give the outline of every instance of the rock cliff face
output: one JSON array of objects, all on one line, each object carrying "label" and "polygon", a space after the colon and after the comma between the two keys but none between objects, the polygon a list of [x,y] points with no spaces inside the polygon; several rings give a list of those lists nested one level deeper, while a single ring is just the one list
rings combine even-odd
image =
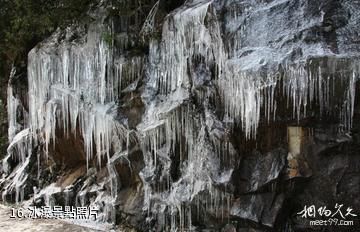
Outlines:
[{"label": "rock cliff face", "polygon": [[[91,20],[80,25],[73,25],[64,30],[59,30],[32,50],[28,57],[28,98],[19,95],[13,85],[8,86],[8,113],[10,146],[2,167],[3,175],[1,182],[3,201],[22,201],[30,199],[37,205],[97,206],[100,210],[98,220],[144,231],[308,231],[321,228],[311,226],[298,212],[310,205],[333,207],[338,203],[359,210],[360,176],[360,103],[358,98],[360,71],[360,2],[332,0],[311,1],[269,0],[221,0],[150,1],[110,2],[103,1],[89,13]],[[326,226],[324,231],[347,231],[351,227]],[[355,219],[353,228],[359,228],[359,221]],[[12,76],[17,75],[14,67]]]}]

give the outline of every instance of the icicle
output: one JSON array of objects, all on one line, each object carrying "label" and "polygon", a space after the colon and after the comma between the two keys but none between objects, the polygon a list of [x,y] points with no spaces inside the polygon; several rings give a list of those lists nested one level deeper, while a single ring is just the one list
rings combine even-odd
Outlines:
[{"label": "icicle", "polygon": [[[241,123],[243,131],[244,131],[247,138],[255,136],[261,115],[261,106],[267,107],[267,113],[265,112],[265,114],[268,119],[275,109],[267,103],[274,103],[274,93],[277,81],[277,77],[268,76],[264,81],[262,77],[253,76],[249,74],[243,73],[236,68],[237,63],[227,63],[227,72],[222,79],[219,80],[219,85],[222,92],[224,106],[225,108],[225,114],[230,120],[234,120]],[[269,96],[265,96],[267,92],[270,92]]]},{"label": "icicle", "polygon": [[354,70],[350,78],[348,86],[346,92],[345,96],[345,100],[342,106],[342,111],[340,116],[340,120],[343,122],[344,126],[347,131],[351,129],[352,127],[353,120],[355,99],[356,87],[356,82],[358,78],[357,79],[357,75]]},{"label": "icicle", "polygon": [[[102,39],[103,29],[95,25],[90,25],[88,39],[84,44],[74,44],[65,40],[57,47],[46,47],[34,48],[29,54],[28,72],[29,76],[29,109],[31,130],[35,143],[44,142],[46,154],[48,154],[50,142],[55,146],[55,132],[57,128],[63,130],[65,135],[74,134],[79,130],[84,140],[84,146],[87,158],[87,167],[90,161],[96,153],[99,165],[105,158],[109,160],[113,146],[119,146],[127,137],[126,129],[116,121],[116,110],[115,103],[120,97],[121,92],[125,87],[138,79],[142,76],[144,61],[144,57],[132,57],[125,60],[121,57],[115,57],[113,49]],[[57,39],[58,34],[55,33],[53,39]]]},{"label": "icicle", "polygon": [[13,90],[11,84],[9,84],[7,90],[7,106],[8,118],[8,122],[9,126],[8,127],[8,138],[11,142],[14,137],[19,128],[19,126],[17,122],[17,110],[20,104],[18,99],[13,96]]},{"label": "icicle", "polygon": [[[188,65],[192,62],[196,55],[200,55],[206,59],[206,63],[210,63],[214,60],[218,60],[220,64],[224,63],[220,59],[224,59],[223,54],[223,47],[220,32],[219,25],[217,24],[210,28],[206,28],[205,23],[205,17],[209,10],[209,6],[213,1],[207,1],[181,9],[166,20],[163,26],[161,47],[155,46],[154,42],[151,43],[150,54],[150,61],[154,66],[152,70],[152,75],[156,82],[157,87],[162,94],[167,94],[172,92],[181,87],[189,87]],[[160,55],[151,55],[159,51]],[[219,72],[221,72],[220,65],[218,66]],[[213,31],[210,34],[210,29]]]},{"label": "icicle", "polygon": [[19,162],[19,165],[22,165],[31,154],[32,152],[32,147],[30,131],[28,128],[21,131],[17,134],[14,137],[7,149],[7,155],[3,160],[3,164],[4,172],[6,173],[10,173],[9,164],[8,165],[9,159],[11,159]]},{"label": "icicle", "polygon": [[159,8],[160,2],[160,0],[158,0],[153,6],[148,15],[144,23],[140,32],[140,34],[144,40],[144,36],[151,34],[154,30],[155,26],[155,19],[157,12]]},{"label": "icicle", "polygon": [[17,155],[19,160],[19,164],[17,166],[10,175],[7,179],[11,180],[9,184],[5,186],[2,197],[4,202],[6,202],[5,196],[9,193],[15,192],[15,199],[16,203],[23,201],[24,197],[24,187],[27,180],[28,175],[27,171],[30,160],[32,153],[32,147],[31,140],[29,136],[29,129],[25,129],[17,134],[14,138],[8,149],[8,155],[3,160],[3,165],[5,173],[9,173],[9,169],[8,162],[12,155]]},{"label": "icicle", "polygon": [[[351,74],[345,74],[345,71],[341,70],[341,61],[333,61],[328,68],[331,73],[324,73],[321,64],[307,64],[285,65],[285,74],[281,81],[284,87],[284,94],[287,99],[288,107],[292,106],[293,116],[297,121],[306,116],[308,108],[316,103],[319,108],[320,117],[337,112],[335,106],[339,104],[342,96],[334,96],[335,92],[334,89],[336,85],[344,90],[345,94],[342,99],[343,103],[342,112],[338,112],[345,127],[349,130],[351,126],[351,122],[353,107],[352,100],[353,102],[355,92],[354,88],[358,73],[355,71]],[[241,123],[242,128],[247,138],[255,136],[260,119],[264,115],[268,122],[275,117],[277,103],[274,98],[276,88],[279,82],[277,73],[271,74],[269,72],[266,78],[252,74],[248,74],[243,72],[239,69],[237,60],[227,62],[225,77],[219,80],[219,84],[223,99],[222,99],[225,109],[225,120],[234,120]],[[344,73],[340,78],[338,73]]]}]

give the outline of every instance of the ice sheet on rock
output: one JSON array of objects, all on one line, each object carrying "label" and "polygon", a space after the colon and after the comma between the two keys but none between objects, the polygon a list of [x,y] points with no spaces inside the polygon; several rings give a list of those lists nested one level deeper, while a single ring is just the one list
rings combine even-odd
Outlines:
[{"label": "ice sheet on rock", "polygon": [[17,156],[15,157],[14,157],[17,161],[24,162],[26,157],[26,156],[30,154],[32,149],[31,144],[29,144],[30,131],[28,128],[21,131],[17,134],[15,135],[7,149],[7,153],[10,155]]},{"label": "ice sheet on rock", "polygon": [[[155,128],[165,123],[164,119],[165,120],[169,114],[177,108],[182,106],[188,100],[190,96],[189,92],[182,88],[178,88],[172,93],[166,96],[161,96],[161,95],[154,99],[148,100],[150,99],[145,99],[145,102],[148,104],[143,118],[141,123],[136,127],[140,132],[147,131]],[[145,98],[147,97],[142,96]]]},{"label": "ice sheet on rock", "polygon": [[[30,136],[29,129],[25,129],[17,134],[13,139],[7,150],[7,156],[2,160],[3,164],[4,175],[5,175],[3,180],[5,184],[3,188],[2,198],[5,203],[6,201],[7,194],[15,193],[15,197],[16,203],[21,202],[24,197],[24,189],[26,185],[28,174],[27,168],[28,168],[30,158],[32,154],[32,145]],[[14,162],[14,159],[17,164],[14,170],[10,170],[10,162]]]},{"label": "ice sheet on rock", "polygon": [[[109,173],[109,179],[111,186],[111,196],[115,202],[117,199],[119,190],[121,189],[121,184],[120,180],[119,175],[116,169],[116,164],[117,164],[123,160],[128,163],[129,169],[132,173],[132,168],[131,163],[128,157],[128,154],[133,152],[132,151],[126,150],[124,151],[115,153],[110,159],[108,162],[107,166]],[[131,150],[139,149],[136,147]]]},{"label": "ice sheet on rock", "polygon": [[[55,206],[56,204],[56,198],[55,194],[58,194],[62,192],[62,188],[56,185],[56,183],[53,183],[44,188],[38,193],[36,195],[37,198],[43,198],[46,206]],[[35,201],[37,200],[35,199],[34,199]]]},{"label": "ice sheet on rock", "polygon": [[[111,196],[107,191],[104,191],[105,185],[108,180],[107,178],[99,183],[94,183],[94,175],[86,180],[78,193],[76,197],[76,206],[86,206],[97,209],[97,217],[95,221],[94,218],[92,218],[86,222],[92,221],[101,222],[114,222],[115,220],[116,213],[114,204],[116,199]],[[96,196],[88,205],[89,197],[92,196]]]},{"label": "ice sheet on rock", "polygon": [[[267,51],[271,50],[277,55],[273,56],[275,63],[285,59],[289,52],[293,52],[300,48],[304,57],[315,55],[331,55],[334,53],[323,43],[304,43],[302,39],[294,40],[301,33],[308,31],[315,27],[321,27],[323,22],[323,15],[319,14],[315,14],[310,17],[304,17],[304,12],[309,5],[305,4],[298,7],[298,2],[294,2],[287,0],[277,0],[267,3],[251,2],[239,2],[231,1],[226,3],[228,11],[225,15],[226,20],[225,31],[229,36],[226,42],[229,52],[230,57],[238,57],[243,52],[247,50],[257,50],[260,54],[264,51],[263,57],[268,57]],[[284,22],[284,18],[287,18],[286,23]],[[301,21],[297,20],[301,17]]]},{"label": "ice sheet on rock", "polygon": [[[31,156],[31,153],[30,155],[26,157],[23,161],[19,163],[11,173],[10,175],[6,177],[5,183],[6,183],[4,187],[3,186],[2,198],[3,202],[7,201],[6,196],[7,198],[7,194],[10,194],[15,193],[15,202],[18,203],[24,200],[24,187],[25,189],[27,183],[26,182],[29,174],[28,173],[29,164]],[[2,162],[6,162],[7,158],[5,158]]]},{"label": "ice sheet on rock", "polygon": [[228,126],[224,122],[219,120],[214,113],[209,110],[205,110],[205,123],[208,133],[209,137],[209,141],[211,142],[214,151],[220,161],[220,169],[219,176],[212,176],[214,183],[220,184],[227,183],[232,173],[235,168],[236,158],[238,154],[233,145],[229,136],[229,131]]}]

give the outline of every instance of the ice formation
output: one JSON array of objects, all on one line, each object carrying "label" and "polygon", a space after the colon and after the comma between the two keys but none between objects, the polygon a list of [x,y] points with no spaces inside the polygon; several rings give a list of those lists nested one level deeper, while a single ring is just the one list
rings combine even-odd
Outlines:
[{"label": "ice formation", "polygon": [[[283,1],[279,0],[253,7],[251,2],[240,7],[235,3],[227,2],[229,10],[225,16],[227,21],[225,26],[229,36],[224,43],[228,53],[223,75],[219,81],[219,86],[222,94],[226,120],[234,120],[241,125],[245,134],[248,138],[255,137],[261,118],[268,122],[276,119],[276,109],[285,107],[293,111],[292,118],[299,120],[307,116],[309,111],[318,109],[321,116],[332,114],[332,116],[339,119],[344,130],[349,130],[351,126],[351,119],[353,115],[354,87],[356,82],[359,78],[359,67],[357,58],[346,58],[331,51],[328,46],[321,43],[299,43],[295,41],[293,46],[289,47],[285,44],[290,38],[306,28],[318,27],[324,23],[324,14],[320,17],[302,21],[289,21],[287,26],[279,27],[278,24],[283,22],[283,15],[272,15],[268,11],[280,6],[286,9],[293,7],[287,0]],[[281,98],[287,100],[287,106],[277,101]],[[338,95],[334,98],[336,91],[344,93],[342,97]],[[269,41],[279,41],[269,45]],[[302,53],[301,57],[297,58],[297,53]],[[293,13],[302,16],[300,11]],[[270,29],[275,31],[268,33]]]},{"label": "ice formation", "polygon": [[[280,91],[280,93],[287,102],[287,108],[293,112],[292,117],[298,120],[307,116],[307,111],[314,110],[315,106],[319,107],[320,115],[332,114],[340,120],[345,131],[351,129],[355,96],[355,86],[356,82],[359,77],[359,71],[355,64],[350,61],[350,71],[338,68],[345,63],[330,59],[329,63],[316,66],[307,64],[286,65],[283,70],[273,73],[268,73],[264,78],[260,73],[250,74],[242,71],[236,67],[239,63],[232,61],[227,62],[225,77],[219,81],[219,85],[222,91],[226,117],[241,123],[243,130],[248,138],[256,136],[256,132],[260,122],[260,118],[264,117],[267,122],[275,120],[278,105],[276,97],[276,91]],[[335,98],[336,91],[343,91],[343,97],[339,99],[339,94]],[[328,70],[325,74],[323,70]],[[283,89],[279,90],[281,85]]]},{"label": "ice formation", "polygon": [[[149,102],[143,121],[137,128],[141,134],[142,148],[146,165],[141,174],[144,183],[145,199],[143,208],[165,224],[164,229],[170,231],[183,230],[192,230],[192,215],[191,202],[200,206],[199,196],[205,191],[210,192],[211,199],[209,199],[208,206],[217,208],[218,204],[229,204],[227,193],[219,192],[213,186],[213,179],[219,179],[219,166],[222,155],[226,153],[218,141],[213,141],[217,145],[218,151],[214,149],[205,132],[205,119],[198,114],[192,103],[188,100],[190,95],[192,80],[188,72],[197,58],[204,59],[204,63],[209,66],[215,67],[217,76],[221,75],[224,64],[224,53],[219,26],[216,20],[208,19],[215,16],[214,9],[210,6],[213,1],[196,1],[184,6],[171,14],[164,23],[162,34],[162,42],[152,41],[150,45],[150,67],[147,85],[148,92],[156,88],[160,94]],[[171,176],[170,171],[175,162],[179,162],[180,176],[178,180]],[[157,185],[146,180],[153,178],[157,180]],[[146,102],[149,94],[146,90],[143,96]],[[163,167],[161,173],[157,173],[157,166]],[[210,22],[205,22],[207,18]],[[210,25],[209,29],[206,25]],[[170,219],[167,215],[171,215]]]},{"label": "ice formation", "polygon": [[[4,174],[11,181],[5,184],[3,194],[3,201],[7,201],[5,197],[8,192],[15,192],[15,199],[16,203],[21,202],[24,198],[24,189],[26,185],[27,178],[29,174],[27,169],[29,168],[29,163],[32,156],[33,149],[30,131],[28,128],[21,131],[15,135],[12,139],[10,144],[7,149],[7,156],[2,160],[3,164],[2,165]],[[15,168],[10,167],[10,160],[14,161],[17,163]]]},{"label": "ice formation", "polygon": [[113,144],[121,144],[126,138],[126,128],[115,120],[117,108],[115,104],[124,88],[139,77],[142,69],[142,57],[136,57],[126,60],[122,57],[117,58],[113,54],[113,50],[105,43],[101,37],[102,30],[98,28],[92,28],[87,36],[88,40],[82,44],[74,44],[67,42],[57,48],[47,48],[33,49],[29,55],[29,88],[30,120],[31,129],[34,133],[34,140],[38,139],[38,133],[45,133],[39,137],[44,140],[47,154],[50,142],[55,145],[55,128],[62,128],[65,135],[76,134],[77,130],[81,132],[88,161],[94,156],[93,145],[96,147],[95,151],[100,165],[104,157],[109,158]]},{"label": "ice formation", "polygon": [[[192,230],[191,221],[191,204],[201,204],[196,202],[203,191],[209,191],[212,197],[209,208],[222,208],[231,201],[225,192],[218,193],[213,186],[215,181],[224,182],[232,174],[226,173],[212,174],[221,167],[210,167],[205,164],[221,162],[225,155],[231,161],[231,144],[220,135],[217,140],[216,131],[209,139],[204,133],[204,125],[209,130],[216,122],[209,112],[205,119],[198,115],[189,100],[193,83],[192,76],[188,73],[197,57],[209,67],[215,67],[214,79],[220,91],[220,101],[224,111],[223,123],[233,122],[229,125],[239,124],[247,139],[255,137],[262,118],[266,124],[276,120],[278,106],[292,111],[292,118],[299,121],[309,115],[309,111],[319,109],[321,115],[332,114],[340,120],[340,125],[347,132],[351,127],[355,95],[355,84],[359,76],[359,70],[354,61],[343,59],[337,56],[326,58],[327,62],[319,61],[322,57],[308,57],[304,60],[297,60],[290,64],[285,62],[287,56],[274,61],[273,68],[266,67],[267,63],[262,64],[261,56],[255,51],[251,60],[245,61],[236,55],[242,46],[237,38],[231,45],[225,46],[216,20],[217,16],[211,1],[189,1],[169,15],[165,20],[162,33],[162,41],[151,41],[150,46],[150,68],[147,83],[147,91],[142,95],[147,105],[147,111],[138,129],[142,135],[144,159],[146,166],[141,174],[143,179],[145,195],[144,208],[156,216],[173,231]],[[174,180],[170,174],[177,152],[179,153],[180,170],[181,174],[178,180]],[[154,98],[148,98],[155,89],[159,94]],[[266,71],[252,68],[256,66],[264,66]],[[170,221],[164,216],[166,212],[171,215]],[[335,96],[335,89],[343,93]],[[160,165],[162,172],[157,173]],[[280,96],[283,100],[278,102]]]},{"label": "ice formation", "polygon": [[158,63],[153,69],[151,73],[152,77],[156,80],[156,86],[162,94],[167,94],[173,92],[179,87],[189,88],[191,79],[188,74],[188,69],[197,57],[203,57],[207,64],[212,63],[219,64],[219,68],[222,63],[223,54],[221,53],[222,49],[220,30],[219,26],[217,22],[213,23],[211,30],[205,26],[205,19],[209,10],[209,7],[212,1],[196,1],[189,5],[182,7],[177,11],[173,12],[164,23],[162,34],[162,41],[159,47],[156,40],[150,44],[150,56],[149,58],[151,63]]},{"label": "ice formation", "polygon": [[[214,187],[229,182],[235,164],[233,160],[236,152],[226,132],[240,126],[247,139],[254,138],[261,123],[269,123],[277,120],[277,109],[289,110],[292,118],[299,121],[309,115],[311,110],[318,110],[321,115],[331,115],[339,118],[342,129],[347,132],[351,128],[354,111],[355,85],[359,77],[360,70],[356,60],[345,59],[334,55],[323,61],[324,57],[307,56],[302,60],[287,63],[288,57],[279,57],[269,49],[243,49],[241,34],[246,32],[245,24],[238,28],[236,22],[240,21],[236,12],[230,12],[229,26],[237,29],[233,39],[226,39],[222,33],[214,1],[206,0],[188,1],[166,17],[162,29],[162,40],[151,39],[148,60],[141,56],[125,56],[122,52],[128,41],[122,41],[120,48],[114,48],[114,42],[110,45],[100,36],[108,31],[97,24],[91,25],[82,41],[71,41],[71,33],[59,31],[29,54],[28,78],[29,82],[29,123],[22,129],[16,122],[20,101],[14,95],[10,84],[8,88],[9,136],[10,144],[7,155],[17,154],[20,165],[14,175],[15,185],[9,185],[8,189],[17,188],[17,200],[21,199],[22,188],[26,180],[25,169],[29,161],[33,145],[44,145],[46,155],[51,154],[51,145],[56,146],[57,134],[61,129],[65,137],[73,134],[82,138],[87,159],[87,169],[92,171],[89,161],[97,157],[99,166],[106,160],[111,190],[109,195],[101,193],[93,204],[107,200],[105,216],[115,217],[114,209],[121,183],[115,165],[123,158],[131,165],[128,157],[130,144],[138,142],[143,154],[145,166],[140,175],[143,181],[145,210],[164,224],[164,231],[192,230],[192,216],[204,210],[217,216],[229,213],[231,195]],[[141,95],[146,111],[133,132],[119,113],[119,101],[122,95],[135,89],[143,75],[146,68],[145,86]],[[210,72],[198,74],[210,83],[204,94],[196,91],[196,85],[192,71],[201,64]],[[156,2],[143,28],[144,33],[151,33],[160,1]],[[77,196],[78,205],[86,205],[86,193],[99,189],[87,190],[90,180],[86,182]],[[222,110],[223,116],[219,117],[208,106],[211,97]],[[203,113],[195,107],[194,98],[201,103],[196,106],[204,107]],[[47,194],[59,190],[50,185]],[[65,33],[65,39],[58,41],[61,33]],[[264,60],[264,54],[270,59]],[[101,183],[100,188],[106,184]]]},{"label": "ice formation", "polygon": [[[14,93],[12,83],[14,80],[17,73],[16,74],[16,69],[13,67],[10,74],[9,81],[7,88],[7,101],[8,123],[8,138],[10,142],[11,142],[17,133],[22,130],[28,127],[28,113],[25,109],[21,102],[18,95]],[[17,121],[20,117],[22,121],[22,122]]]},{"label": "ice formation", "polygon": [[[199,195],[205,191],[209,191],[211,198],[206,200],[205,208],[211,207],[216,215],[220,215],[222,207],[218,206],[229,204],[229,199],[230,195],[220,192],[213,187],[213,180],[220,180],[227,174],[221,172],[219,177],[220,164],[221,160],[226,153],[226,148],[219,147],[218,153],[212,146],[206,135],[204,122],[196,115],[196,110],[189,105],[185,104],[169,112],[157,123],[152,122],[152,128],[146,128],[143,132],[143,149],[146,166],[141,174],[144,182],[145,196],[144,208],[158,217],[158,220],[162,220],[164,224],[169,226],[171,231],[182,230],[192,230],[191,215],[192,210],[189,201],[200,206]],[[179,180],[174,180],[170,173],[175,158],[179,159],[181,176]],[[159,178],[158,184],[149,183],[146,179]],[[159,165],[164,168],[159,177],[157,177],[156,171]],[[171,219],[167,218],[166,215],[171,215]],[[144,128],[139,127],[140,131]]]},{"label": "ice formation", "polygon": [[[5,183],[3,195],[3,200],[6,200],[5,197],[8,192],[15,192],[15,202],[21,202],[24,197],[24,189],[26,185],[26,181],[28,176],[27,170],[31,156],[33,147],[32,148],[31,133],[28,128],[27,113],[17,95],[14,94],[12,82],[16,74],[16,69],[13,67],[10,74],[8,87],[7,88],[7,102],[9,127],[8,128],[8,139],[10,143],[7,149],[7,154],[2,161],[2,165],[4,176],[8,175],[8,179],[12,180],[11,182]],[[10,160],[15,161],[16,167],[10,167]],[[22,117],[22,122],[17,121]]]},{"label": "ice formation", "polygon": [[[120,49],[116,48],[103,39],[103,33],[110,33],[108,28],[103,29],[102,24],[93,23],[83,39],[75,42],[71,40],[73,28],[69,28],[64,31],[58,31],[40,46],[36,47],[29,53],[28,72],[29,94],[29,111],[28,128],[15,135],[21,128],[16,121],[17,113],[21,106],[19,101],[13,94],[11,84],[8,88],[8,101],[10,125],[9,130],[9,138],[12,142],[8,149],[8,158],[4,159],[4,167],[9,171],[7,162],[10,157],[17,156],[20,163],[17,169],[6,180],[12,179],[3,193],[4,197],[15,188],[16,192],[16,202],[21,201],[26,183],[29,161],[32,156],[32,149],[36,146],[42,147],[47,157],[56,147],[56,138],[63,136],[70,138],[70,134],[82,139],[86,156],[88,174],[91,169],[90,161],[96,158],[99,168],[106,162],[111,183],[111,195],[102,194],[92,204],[100,206],[105,202],[106,206],[100,217],[102,221],[115,221],[115,211],[114,205],[117,198],[118,183],[117,172],[114,167],[115,159],[119,154],[128,150],[134,136],[128,128],[127,120],[122,120],[122,116],[118,114],[118,103],[122,92],[130,91],[142,75],[144,63],[144,58],[140,56],[125,56]],[[39,193],[34,193],[37,198],[45,198],[47,204],[53,204],[52,194],[63,190],[55,185],[50,185]],[[85,184],[77,196],[79,206],[85,206],[88,192],[92,190],[90,184]],[[67,197],[73,191],[69,185],[64,191]],[[40,157],[41,151],[36,151],[39,153],[37,162],[40,168]],[[65,35],[61,41],[57,40],[61,33]]]},{"label": "ice formation", "polygon": [[[355,62],[349,60],[349,67],[340,58],[329,58],[328,62],[324,64],[319,64],[314,66],[310,64],[306,66],[304,65],[298,65],[294,67],[287,67],[284,78],[283,83],[285,95],[288,98],[293,109],[293,117],[299,119],[307,116],[307,110],[315,105],[319,107],[320,116],[334,114],[340,120],[342,128],[346,131],[350,130],[352,126],[352,119],[354,112],[355,90],[355,85],[360,73],[358,68]],[[339,91],[343,93],[341,97],[334,95]],[[345,65],[348,69],[340,68]]]},{"label": "ice formation", "polygon": [[18,125],[16,120],[17,116],[17,111],[19,104],[19,100],[13,96],[13,90],[11,85],[9,85],[7,91],[8,97],[7,95],[8,117],[9,123],[8,134],[9,142],[10,140],[11,142],[15,135],[18,130],[19,125]]}]

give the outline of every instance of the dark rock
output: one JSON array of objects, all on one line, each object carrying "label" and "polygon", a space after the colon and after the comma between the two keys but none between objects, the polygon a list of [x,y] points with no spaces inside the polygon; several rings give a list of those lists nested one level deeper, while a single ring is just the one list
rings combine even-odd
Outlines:
[{"label": "dark rock", "polygon": [[285,166],[287,153],[283,149],[278,149],[263,155],[257,152],[248,156],[241,160],[240,166],[234,174],[232,178],[235,186],[237,186],[237,194],[246,193],[258,191],[266,185],[267,185],[278,179]]},{"label": "dark rock", "polygon": [[244,220],[249,220],[266,226],[273,227],[276,220],[277,216],[282,208],[284,200],[284,195],[275,195],[272,193],[265,193],[263,194],[243,195],[237,199],[231,209],[231,215],[237,218]]}]

